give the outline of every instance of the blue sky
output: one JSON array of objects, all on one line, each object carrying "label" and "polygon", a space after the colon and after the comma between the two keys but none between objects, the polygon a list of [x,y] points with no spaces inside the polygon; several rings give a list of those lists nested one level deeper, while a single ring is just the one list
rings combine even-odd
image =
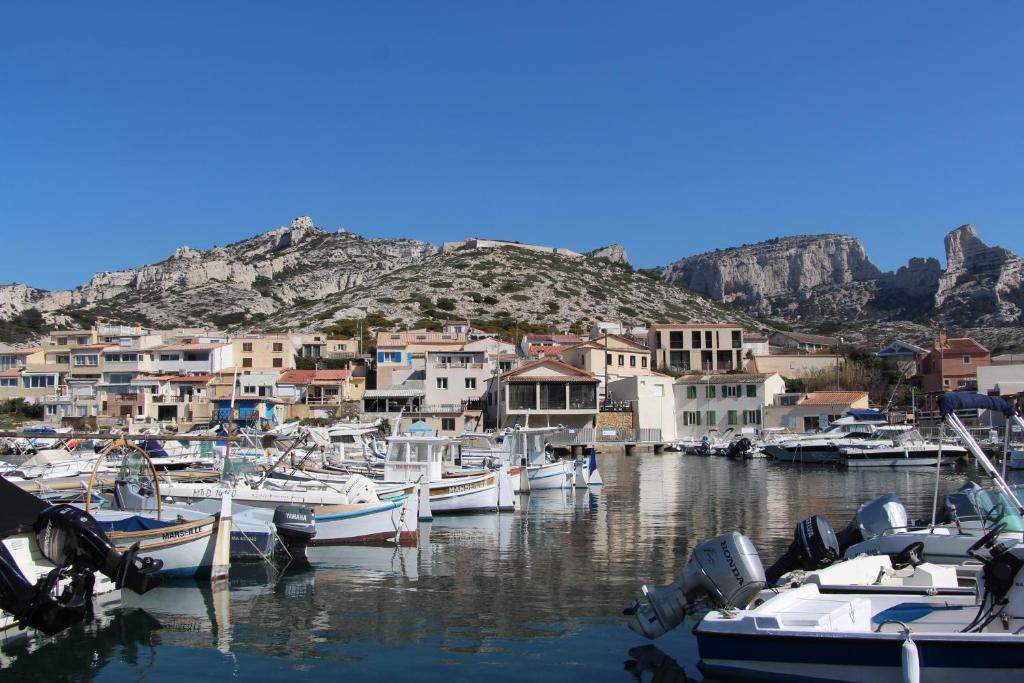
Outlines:
[{"label": "blue sky", "polygon": [[509,238],[585,249],[620,241],[638,266],[660,265],[684,255],[789,234],[841,231],[862,238],[877,265],[894,269],[912,255],[942,256],[942,235],[963,222],[974,222],[984,240],[1023,252],[1024,90],[1021,86],[1023,4],[1007,2],[687,2],[345,2],[5,3],[0,10],[0,204],[5,280],[58,289],[81,283],[93,272],[160,260],[181,243],[202,248],[228,243],[308,214],[326,228],[346,227],[368,236],[404,236],[438,242],[473,235]]}]

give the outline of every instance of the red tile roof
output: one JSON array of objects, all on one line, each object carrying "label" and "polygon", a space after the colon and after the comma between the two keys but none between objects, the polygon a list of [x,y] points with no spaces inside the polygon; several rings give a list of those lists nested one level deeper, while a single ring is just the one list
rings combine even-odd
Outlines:
[{"label": "red tile roof", "polygon": [[[521,366],[503,374],[501,378],[507,382],[543,382],[547,381],[568,382],[599,382],[596,376],[591,373],[556,359],[541,359]],[[550,375],[537,375],[521,376],[526,372],[542,366],[547,366],[557,370],[562,370],[567,374],[559,374],[555,372]]]},{"label": "red tile roof", "polygon": [[312,381],[316,371],[307,369],[296,369],[284,372],[278,379],[278,384],[307,384]]},{"label": "red tile roof", "polygon": [[867,398],[867,392],[859,391],[819,391],[809,394],[799,402],[799,405],[845,405],[852,404]]},{"label": "red tile roof", "polygon": [[951,338],[946,340],[946,343],[942,346],[938,340],[933,345],[933,349],[945,352],[968,354],[987,354],[990,352],[971,338]]}]

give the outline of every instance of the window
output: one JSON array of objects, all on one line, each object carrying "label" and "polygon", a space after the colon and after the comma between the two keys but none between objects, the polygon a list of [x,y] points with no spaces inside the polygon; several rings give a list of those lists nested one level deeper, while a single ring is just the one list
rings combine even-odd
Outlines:
[{"label": "window", "polygon": [[705,333],[705,342],[704,346],[709,349],[714,346],[712,332],[707,330]]},{"label": "window", "polygon": [[442,417],[441,420],[441,431],[455,431],[455,418],[449,417]]},{"label": "window", "polygon": [[477,389],[477,379],[474,377],[466,377],[465,380],[465,389]]},{"label": "window", "polygon": [[390,363],[401,364],[401,351],[380,351],[378,354],[378,363]]},{"label": "window", "polygon": [[207,361],[209,360],[209,352],[186,352],[184,355],[184,361],[188,362]]},{"label": "window", "polygon": [[743,425],[752,424],[761,424],[761,411],[757,410],[749,410],[743,412]]},{"label": "window", "polygon": [[121,354],[115,353],[106,353],[104,356],[104,362],[138,362],[139,358],[138,354],[134,353],[125,353]]},{"label": "window", "polygon": [[717,425],[717,420],[716,411],[711,410],[706,412],[707,423],[706,424],[710,427]]},{"label": "window", "polygon": [[88,336],[78,336],[76,339],[77,344],[80,345],[88,345],[90,340]]},{"label": "window", "polygon": [[622,368],[625,364],[624,359],[624,355],[622,354],[618,354],[618,366]]},{"label": "window", "polygon": [[272,352],[275,353],[282,353],[283,351],[283,343],[278,342],[274,342],[272,346]]},{"label": "window", "polygon": [[742,333],[737,330],[731,332],[731,343],[733,349],[738,349],[742,348]]},{"label": "window", "polygon": [[9,378],[0,378],[0,387],[17,387],[17,378],[11,377]]},{"label": "window", "polygon": [[24,388],[43,388],[55,386],[55,377],[52,375],[31,375],[23,377],[23,384]]},{"label": "window", "polygon": [[531,409],[535,410],[537,408],[536,399],[536,389],[534,384],[518,384],[508,384],[508,396],[509,408],[513,410]]},{"label": "window", "polygon": [[690,371],[690,353],[687,351],[669,351],[669,364],[672,369],[683,371]]},{"label": "window", "polygon": [[664,385],[660,384],[656,384],[653,388],[653,393],[654,397],[664,397],[665,393],[664,389],[665,389]]},{"label": "window", "polygon": [[60,336],[58,337],[57,338],[57,345],[64,346],[68,344],[68,337],[66,336]]},{"label": "window", "polygon": [[541,383],[540,388],[541,398],[540,409],[545,410],[564,410],[566,407],[566,385],[562,383]]},{"label": "window", "polygon": [[613,361],[612,354],[610,353],[606,353],[606,357],[605,361],[607,365],[611,365]]},{"label": "window", "polygon": [[753,384],[747,384],[746,387],[746,397],[751,398],[756,398],[757,394],[757,386]]},{"label": "window", "polygon": [[699,426],[701,424],[700,415],[699,411],[688,411],[683,413],[683,422],[684,426],[688,426],[695,425]]},{"label": "window", "polygon": [[689,399],[697,399],[697,386],[686,386],[686,397]]},{"label": "window", "polygon": [[672,349],[681,349],[684,347],[683,340],[683,332],[679,331],[674,331],[669,333],[669,347]]},{"label": "window", "polygon": [[738,417],[739,419],[738,411],[734,410],[729,410],[727,414],[728,424],[730,426],[734,426],[738,425]]},{"label": "window", "polygon": [[61,354],[56,356],[55,361],[58,364],[70,364],[70,355],[65,355]]},{"label": "window", "polygon": [[276,357],[272,359],[272,367],[277,368],[282,368],[283,366],[283,359],[279,357]]},{"label": "window", "polygon": [[691,348],[696,349],[701,349],[701,333],[698,331],[692,331],[691,334]]},{"label": "window", "polygon": [[647,368],[648,366],[648,360],[646,356],[642,356],[641,359],[641,367],[643,368]]},{"label": "window", "polygon": [[109,384],[129,384],[132,379],[132,374],[128,373],[112,373],[107,376]]},{"label": "window", "polygon": [[705,398],[716,398],[716,387],[713,385],[706,385]]},{"label": "window", "polygon": [[597,389],[596,384],[570,384],[570,403],[569,408],[574,410],[593,409],[597,408]]},{"label": "window", "polygon": [[246,357],[242,359],[242,367],[249,368],[253,367],[253,359],[250,357]]},{"label": "window", "polygon": [[253,346],[251,342],[243,342],[242,347],[243,354],[244,353],[251,353],[253,350]]},{"label": "window", "polygon": [[51,416],[55,416],[57,413],[57,405],[51,404],[46,406],[47,415]]},{"label": "window", "polygon": [[630,367],[634,367],[635,368],[637,364],[636,359],[637,361],[636,356],[631,354],[629,357],[629,363]]},{"label": "window", "polygon": [[736,385],[723,385],[722,390],[722,398],[728,398],[730,397],[735,398],[740,396],[740,386]]},{"label": "window", "polygon": [[180,358],[179,354],[173,353],[160,353],[159,356],[159,360],[164,362],[169,361],[178,361]]},{"label": "window", "polygon": [[971,361],[971,356],[967,355],[963,356],[963,364],[971,364],[972,360]]},{"label": "window", "polygon": [[448,389],[448,377],[436,377],[436,387],[439,389]]},{"label": "window", "polygon": [[949,378],[944,378],[943,381],[943,385],[948,387],[950,385],[950,381]]},{"label": "window", "polygon": [[84,366],[94,367],[98,365],[98,355],[74,355],[74,365],[79,367]]}]

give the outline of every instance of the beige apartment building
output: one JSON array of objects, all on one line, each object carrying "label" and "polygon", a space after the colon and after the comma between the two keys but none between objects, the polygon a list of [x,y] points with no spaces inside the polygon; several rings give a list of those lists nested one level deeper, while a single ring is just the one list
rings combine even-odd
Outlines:
[{"label": "beige apartment building", "polygon": [[250,335],[231,338],[232,351],[231,356],[235,364],[241,369],[266,370],[272,370],[282,371],[294,368],[295,347],[291,335]]},{"label": "beige apartment building", "polygon": [[568,347],[561,352],[561,359],[572,366],[585,370],[600,379],[600,392],[603,397],[606,393],[604,384],[628,377],[645,376],[651,375],[650,360],[650,352],[647,347],[640,343],[619,335],[605,334],[591,340]]},{"label": "beige apartment building", "polygon": [[425,330],[412,330],[399,332],[378,332],[376,337],[377,355],[377,389],[390,388],[404,383],[415,372],[422,373],[425,369],[425,357],[428,352],[459,351],[468,340],[466,333],[442,332],[432,332]]},{"label": "beige apartment building", "polygon": [[656,324],[651,326],[648,336],[648,345],[653,361],[654,369],[669,372],[725,372],[743,368],[743,327],[731,324]]}]

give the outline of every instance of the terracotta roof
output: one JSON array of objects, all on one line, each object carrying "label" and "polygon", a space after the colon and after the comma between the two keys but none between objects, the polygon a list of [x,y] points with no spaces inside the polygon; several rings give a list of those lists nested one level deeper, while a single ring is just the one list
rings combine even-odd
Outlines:
[{"label": "terracotta roof", "polygon": [[675,384],[725,384],[747,382],[761,382],[772,376],[773,373],[734,373],[732,374],[698,375],[699,374],[681,376],[675,382]]},{"label": "terracotta roof", "polygon": [[406,346],[410,344],[465,344],[468,340],[466,333],[454,333],[432,332],[424,330],[410,330],[412,331],[393,332],[379,331],[376,337],[377,348],[384,348],[398,346]]},{"label": "terracotta roof", "polygon": [[809,394],[803,399],[799,401],[799,405],[848,405],[863,400],[867,398],[867,392],[859,391],[817,391]]},{"label": "terracotta roof", "polygon": [[[501,378],[507,382],[543,382],[547,381],[570,382],[596,382],[600,381],[593,374],[556,359],[541,359],[521,366],[503,374]],[[521,376],[526,372],[536,368],[545,366],[564,371],[566,374],[537,375]]]},{"label": "terracotta roof", "polygon": [[[607,336],[608,340],[614,339],[627,345],[634,347],[637,351],[648,352],[649,350],[647,346],[634,340],[628,338],[624,336],[615,334],[602,334],[595,338],[571,346],[568,348],[580,348],[588,346],[595,348],[604,348],[604,340]],[[608,350],[614,350],[611,346]]]},{"label": "terracotta roof", "polygon": [[529,348],[530,355],[544,357],[553,357],[558,355],[565,351],[568,347],[561,345],[553,345],[549,346],[537,345],[531,345]]},{"label": "terracotta roof", "polygon": [[284,372],[277,380],[278,384],[307,384],[311,382],[316,371],[308,369],[296,369]]},{"label": "terracotta roof", "polygon": [[21,368],[11,368],[0,372],[0,377],[17,377],[21,375]]},{"label": "terracotta roof", "polygon": [[313,378],[314,382],[334,382],[346,379],[350,376],[350,371],[346,369],[323,369],[321,370],[316,370]]},{"label": "terracotta roof", "polygon": [[936,341],[933,345],[933,350],[940,350],[946,352],[972,354],[986,354],[990,352],[971,338],[951,338],[946,340],[945,344],[940,346],[940,342]]},{"label": "terracotta roof", "polygon": [[524,336],[528,343],[544,342],[568,344],[575,344],[584,340],[579,335],[563,334],[541,334],[531,333]]}]

